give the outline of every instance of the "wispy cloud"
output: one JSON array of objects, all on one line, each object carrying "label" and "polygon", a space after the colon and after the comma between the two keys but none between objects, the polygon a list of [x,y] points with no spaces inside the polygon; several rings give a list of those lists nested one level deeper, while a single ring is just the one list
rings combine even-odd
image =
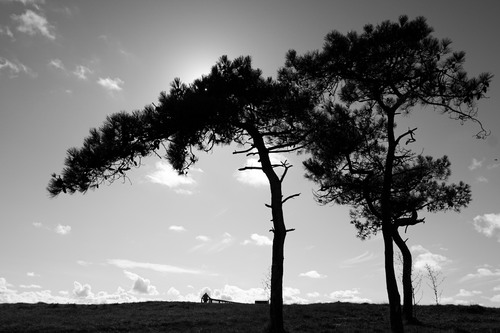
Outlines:
[{"label": "wispy cloud", "polygon": [[0,35],[4,35],[7,36],[13,41],[15,40],[14,36],[9,26],[0,26]]},{"label": "wispy cloud", "polygon": [[188,252],[194,252],[204,248],[206,252],[211,253],[217,253],[222,251],[231,246],[235,241],[234,237],[228,232],[224,232],[221,237],[216,238],[212,239],[206,236],[199,236],[195,238],[203,243],[198,244],[191,248]]},{"label": "wispy cloud", "polygon": [[415,269],[425,271],[427,264],[433,269],[438,270],[442,270],[443,266],[452,262],[445,256],[439,254],[435,254],[426,249],[420,245],[416,245],[411,247],[411,251],[419,254],[415,257],[414,265]]},{"label": "wispy cloud", "polygon": [[39,3],[40,4],[45,4],[45,0],[7,0],[5,1],[15,2],[19,2],[23,4],[25,6],[31,5],[38,9],[40,9]]},{"label": "wispy cloud", "polygon": [[88,75],[93,73],[93,71],[89,68],[85,66],[81,65],[77,65],[75,69],[72,73],[80,79],[85,80],[88,78]]},{"label": "wispy cloud", "polygon": [[123,81],[119,78],[112,79],[109,77],[105,78],[99,78],[97,81],[98,84],[110,92],[120,91],[124,88],[121,87],[124,85],[124,81]]},{"label": "wispy cloud", "polygon": [[500,213],[496,214],[492,213],[493,214],[488,214],[480,215],[476,216],[473,220],[473,224],[476,230],[481,233],[488,237],[496,237],[500,243]]},{"label": "wispy cloud", "polygon": [[11,17],[17,24],[18,22],[17,30],[32,36],[37,34],[41,34],[43,36],[52,40],[56,39],[54,32],[54,27],[48,23],[47,19],[43,16],[29,9],[23,14],[19,15],[12,14]]},{"label": "wispy cloud", "polygon": [[377,257],[374,253],[367,251],[362,254],[357,256],[343,261],[343,266],[352,266],[367,262],[368,261],[375,259]]},{"label": "wispy cloud", "polygon": [[267,236],[263,235],[259,235],[255,233],[250,236],[250,240],[246,240],[241,244],[245,245],[252,244],[252,245],[263,246],[268,246],[272,245],[272,242]]},{"label": "wispy cloud", "polygon": [[475,170],[482,167],[484,160],[482,160],[480,161],[474,158],[473,159],[471,164],[468,168],[472,171],[473,170]]},{"label": "wispy cloud", "polygon": [[141,294],[153,295],[157,295],[159,294],[155,286],[151,285],[151,284],[150,280],[142,277],[134,273],[124,270],[124,274],[130,279],[133,281],[133,285],[131,289],[131,292],[133,292]]},{"label": "wispy cloud", "polygon": [[489,170],[492,170],[500,167],[500,163],[494,163],[487,166],[488,171]]},{"label": "wispy cloud", "polygon": [[182,268],[180,267],[162,264],[149,263],[139,262],[132,261],[124,259],[107,259],[108,264],[124,269],[135,269],[137,268],[148,269],[159,272],[166,273],[189,274],[201,274],[202,272],[198,270]]},{"label": "wispy cloud", "polygon": [[187,231],[185,227],[176,225],[173,225],[169,227],[169,230],[177,232],[183,232]]},{"label": "wispy cloud", "polygon": [[477,182],[483,183],[487,183],[489,182],[487,178],[483,176],[479,176],[476,178]]},{"label": "wispy cloud", "polygon": [[209,252],[220,252],[232,245],[234,241],[234,238],[230,233],[226,232],[222,235],[222,239],[220,240],[209,248]]},{"label": "wispy cloud", "polygon": [[81,266],[87,267],[91,265],[93,264],[90,262],[89,262],[82,260],[78,260],[76,263]]},{"label": "wispy cloud", "polygon": [[306,277],[314,279],[319,279],[326,278],[327,276],[323,274],[318,273],[316,270],[312,270],[304,273],[300,273],[299,276],[302,277]]},{"label": "wispy cloud", "polygon": [[8,71],[8,74],[9,72],[11,78],[17,77],[20,73],[23,73],[36,78],[36,74],[28,67],[20,62],[16,60],[11,61],[5,58],[1,57],[0,58],[0,76],[3,70]]},{"label": "wispy cloud", "polygon": [[51,59],[49,62],[49,66],[60,70],[65,71],[65,68],[63,62],[59,59],[55,58],[57,59]]}]

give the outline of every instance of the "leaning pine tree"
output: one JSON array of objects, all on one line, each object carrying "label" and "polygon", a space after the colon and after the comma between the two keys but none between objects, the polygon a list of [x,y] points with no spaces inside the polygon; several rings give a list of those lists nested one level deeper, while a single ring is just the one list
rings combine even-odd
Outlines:
[{"label": "leaning pine tree", "polygon": [[398,332],[403,332],[400,299],[394,269],[393,255],[394,219],[394,210],[391,205],[393,192],[394,172],[394,165],[397,159],[397,148],[399,143],[412,137],[413,130],[396,134],[396,117],[400,115],[409,115],[417,106],[433,108],[438,111],[462,122],[471,121],[476,122],[481,127],[477,137],[484,137],[488,134],[477,118],[477,101],[484,97],[489,87],[492,75],[488,73],[481,74],[477,77],[469,78],[463,68],[465,52],[451,52],[449,39],[440,40],[432,36],[433,30],[422,16],[410,21],[407,16],[401,16],[397,22],[385,21],[376,26],[370,24],[365,26],[362,33],[350,32],[345,35],[335,31],[326,36],[323,49],[300,56],[293,50],[288,53],[286,66],[282,69],[282,73],[297,85],[316,90],[318,95],[329,97],[346,107],[354,107],[359,111],[375,112],[382,120],[385,125],[383,140],[384,152],[383,157],[379,162],[383,168],[380,198],[380,216],[384,245],[386,284],[390,309],[391,330]]},{"label": "leaning pine tree", "polygon": [[[65,167],[60,175],[53,175],[47,189],[53,197],[61,192],[68,193],[83,192],[125,176],[128,170],[141,165],[141,158],[152,154],[166,158],[179,173],[183,173],[198,160],[195,151],[211,151],[215,146],[236,143],[244,148],[234,152],[259,156],[260,166],[248,166],[240,170],[259,169],[265,174],[269,182],[272,202],[268,205],[272,212],[273,234],[271,281],[271,299],[269,332],[283,332],[283,269],[285,237],[290,230],[286,228],[283,213],[283,203],[299,194],[284,197],[282,193],[282,183],[291,165],[286,161],[276,164],[271,163],[270,154],[296,151],[303,147],[306,136],[304,126],[313,109],[312,97],[306,92],[286,83],[262,78],[260,70],[252,68],[250,57],[240,57],[231,62],[224,55],[207,75],[188,86],[175,79],[168,93],[161,93],[158,106],[150,106],[130,114],[123,112],[110,115],[99,129],[92,129],[81,147],[68,150]],[[276,168],[282,168],[282,173],[276,173]]]}]

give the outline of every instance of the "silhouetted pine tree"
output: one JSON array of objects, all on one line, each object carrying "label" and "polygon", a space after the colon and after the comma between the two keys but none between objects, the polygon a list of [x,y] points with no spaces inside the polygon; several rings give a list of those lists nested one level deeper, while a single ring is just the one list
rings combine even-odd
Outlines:
[{"label": "silhouetted pine tree", "polygon": [[[402,141],[414,140],[414,129],[395,134],[396,116],[403,114],[408,115],[416,106],[431,107],[446,115],[461,122],[472,121],[478,124],[480,128],[477,137],[482,138],[488,134],[478,119],[476,101],[483,98],[488,89],[492,75],[487,73],[480,74],[477,78],[469,78],[463,68],[465,52],[451,52],[449,39],[440,40],[432,36],[433,30],[422,16],[410,21],[407,16],[401,16],[397,22],[385,21],[376,26],[369,24],[364,27],[362,33],[350,32],[345,35],[335,30],[326,36],[323,49],[298,56],[295,51],[289,51],[285,68],[281,69],[281,75],[305,89],[314,89],[317,95],[338,103],[344,107],[356,109],[357,115],[364,117],[362,113],[371,113],[377,121],[383,122],[385,128],[380,136],[381,159],[375,162],[380,164],[381,175],[378,179],[380,190],[380,204],[379,211],[384,244],[386,283],[390,307],[391,329],[398,332],[404,331],[401,316],[400,297],[394,272],[393,253],[393,239],[397,238],[395,223],[396,208],[392,206],[395,176],[394,171],[399,159],[398,147]],[[345,166],[337,157],[332,163],[334,168]],[[358,157],[369,159],[369,155]],[[332,182],[332,187],[339,185]]]},{"label": "silhouetted pine tree", "polygon": [[[260,70],[252,68],[250,57],[241,57],[231,61],[224,55],[206,76],[196,80],[188,86],[175,78],[168,93],[161,93],[158,105],[151,105],[130,114],[122,112],[110,115],[99,129],[92,129],[81,147],[69,149],[61,175],[54,174],[47,188],[52,197],[58,195],[61,191],[66,193],[85,192],[89,189],[97,188],[101,184],[125,177],[128,170],[140,166],[141,158],[151,154],[166,158],[179,173],[183,173],[198,160],[195,151],[209,151],[218,145],[228,145],[234,142],[242,146],[242,150],[233,152],[259,156],[259,167],[249,166],[240,170],[258,169],[263,171],[269,181],[271,193],[271,202],[268,206],[272,212],[272,230],[274,234],[272,251],[270,323],[269,329],[273,332],[283,332],[283,269],[285,236],[293,229],[286,229],[283,213],[283,203],[299,194],[284,197],[282,193],[282,183],[291,165],[286,161],[276,164],[271,163],[270,154],[296,151],[303,148],[306,136],[304,124],[307,124],[314,105],[311,95],[305,90],[297,89],[288,83],[263,78]],[[276,168],[282,168],[282,173],[276,173]]]}]

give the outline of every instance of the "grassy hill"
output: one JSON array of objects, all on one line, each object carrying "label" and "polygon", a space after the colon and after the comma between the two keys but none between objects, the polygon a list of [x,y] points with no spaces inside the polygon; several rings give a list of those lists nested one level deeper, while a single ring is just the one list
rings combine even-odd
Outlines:
[{"label": "grassy hill", "polygon": [[[268,318],[268,305],[240,304],[207,304],[172,302],[148,302],[108,305],[39,304],[0,304],[0,332],[222,332],[263,332]],[[337,303],[325,303],[327,304],[289,305],[284,306],[285,325],[290,332],[387,332],[389,326],[388,305]],[[487,308],[475,305],[467,306],[443,305],[439,306],[417,306],[417,318],[423,322],[418,326],[406,326],[406,332],[500,332],[500,308]]]}]

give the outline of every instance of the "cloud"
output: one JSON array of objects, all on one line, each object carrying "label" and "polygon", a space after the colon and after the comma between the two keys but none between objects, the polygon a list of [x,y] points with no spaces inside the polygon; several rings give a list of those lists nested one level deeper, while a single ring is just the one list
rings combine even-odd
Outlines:
[{"label": "cloud", "polygon": [[483,176],[479,176],[476,178],[477,182],[483,183],[487,183],[489,182],[487,178]]},{"label": "cloud", "polygon": [[471,165],[468,167],[471,171],[482,167],[484,160],[479,161],[474,158],[473,159]]},{"label": "cloud", "polygon": [[469,280],[489,279],[490,278],[496,279],[500,279],[500,269],[497,269],[493,271],[488,268],[484,267],[482,268],[478,268],[476,272],[477,273],[470,273],[460,279],[460,282],[463,282]]},{"label": "cloud", "polygon": [[23,4],[25,6],[31,5],[38,9],[40,9],[40,6],[37,4],[45,4],[45,0],[6,0],[8,1],[15,2],[19,2]]},{"label": "cloud", "polygon": [[203,248],[209,253],[217,253],[222,251],[229,247],[233,244],[235,240],[233,236],[227,232],[224,232],[221,237],[214,241],[209,238],[205,236],[199,236],[195,239],[200,240],[204,243],[198,244],[191,248],[188,252],[194,252]]},{"label": "cloud", "polygon": [[94,295],[91,290],[91,286],[89,284],[85,284],[83,285],[77,281],[74,281],[74,288],[72,292],[75,297],[80,298],[92,298]]},{"label": "cloud", "polygon": [[37,290],[37,285],[22,285],[19,287],[27,290],[19,291],[12,289],[13,285],[7,282],[4,278],[0,277],[0,303],[56,303],[63,304],[67,303],[96,304],[104,304],[145,301],[149,299],[139,298],[121,288],[114,293],[109,293],[101,291],[96,294],[92,292],[90,285],[86,284],[82,284],[76,281],[74,282],[72,292],[62,290],[57,293],[60,295],[52,295],[51,290]]},{"label": "cloud", "polygon": [[464,289],[460,289],[458,295],[457,293],[456,297],[470,297],[478,295],[483,293],[481,291],[477,291],[473,290],[474,291],[469,291]]},{"label": "cloud", "polygon": [[490,170],[495,169],[499,167],[500,167],[500,163],[493,163],[495,164],[491,164],[487,166],[487,169]]},{"label": "cloud", "polygon": [[54,231],[58,234],[62,235],[66,235],[70,233],[71,231],[71,226],[68,225],[66,226],[59,224],[54,228]]},{"label": "cloud", "polygon": [[197,235],[195,239],[203,242],[209,242],[210,240],[211,239],[207,236],[201,235]]},{"label": "cloud", "polygon": [[78,265],[82,266],[87,267],[93,264],[91,262],[87,262],[82,260],[78,260],[77,263]]},{"label": "cloud", "polygon": [[0,277],[0,291],[4,291],[7,290],[8,287],[12,287],[12,285],[7,283],[6,279],[2,277]]},{"label": "cloud", "polygon": [[36,228],[48,230],[53,231],[56,233],[64,236],[70,233],[72,228],[68,225],[63,225],[59,224],[55,227],[53,229],[39,222],[34,222],[33,225]]},{"label": "cloud", "polygon": [[41,289],[42,287],[38,285],[35,284],[27,285],[22,284],[18,286],[21,288],[28,289]]},{"label": "cloud", "polygon": [[172,301],[180,301],[184,300],[179,291],[173,287],[170,287],[166,294],[167,300]]},{"label": "cloud", "polygon": [[487,236],[488,237],[492,237],[496,236],[500,243],[500,214],[495,214],[491,214],[477,215],[473,220],[473,223],[476,230],[477,231]]},{"label": "cloud", "polygon": [[500,303],[500,295],[496,295],[492,297],[489,299],[491,302],[496,302]]},{"label": "cloud", "polygon": [[65,71],[65,68],[61,60],[56,58],[57,59],[51,59],[49,63],[49,67],[50,66],[60,70]]},{"label": "cloud", "polygon": [[75,69],[72,73],[80,79],[85,80],[88,78],[87,74],[92,74],[93,72],[92,70],[85,66],[81,65],[77,65]]},{"label": "cloud", "polygon": [[431,252],[420,245],[415,245],[411,247],[411,251],[419,253],[416,257],[414,262],[414,266],[416,270],[420,270],[425,271],[428,264],[432,269],[437,270],[442,270],[443,266],[451,262],[452,261],[443,255],[431,253]]},{"label": "cloud", "polygon": [[304,273],[300,273],[299,276],[302,277],[306,277],[314,279],[320,279],[325,278],[328,276],[319,273],[315,270],[314,270]]},{"label": "cloud", "polygon": [[141,294],[154,295],[158,295],[158,292],[155,286],[152,286],[150,280],[142,277],[134,273],[124,270],[125,275],[134,282],[132,288],[131,287],[131,292],[133,292]]},{"label": "cloud", "polygon": [[[242,171],[235,171],[234,176],[238,182],[248,185],[256,187],[265,186],[269,184],[268,180],[262,170],[246,170]],[[251,167],[260,167],[260,164],[257,159],[251,158],[246,160],[246,166]]]},{"label": "cloud", "polygon": [[353,258],[348,259],[343,261],[343,265],[346,266],[351,266],[359,264],[364,263],[373,259],[377,257],[374,253],[367,251],[362,254]]},{"label": "cloud", "polygon": [[177,232],[183,232],[188,231],[182,226],[173,225],[169,227],[169,230]]},{"label": "cloud", "polygon": [[[262,170],[254,169],[252,170],[237,171],[233,174],[237,181],[246,185],[254,186],[255,187],[268,186],[269,182],[266,176]],[[260,161],[256,158],[248,158],[245,163],[245,167],[261,167]],[[278,154],[274,154],[270,156],[271,164],[281,164],[281,160],[282,161],[286,160],[283,155]]]},{"label": "cloud", "polygon": [[26,276],[27,275],[29,277],[40,277],[40,275],[33,272],[27,272]]},{"label": "cloud", "polygon": [[11,18],[18,23],[17,30],[32,36],[38,34],[39,34],[52,40],[54,40],[55,36],[53,31],[54,27],[50,25],[45,17],[33,11],[28,9],[24,14],[20,15],[11,15]]},{"label": "cloud", "polygon": [[[169,163],[161,161],[155,163],[156,171],[145,177],[154,183],[166,186],[172,189],[176,189],[176,192],[180,194],[193,194],[193,192],[185,189],[178,189],[178,187],[189,186],[196,186],[196,181],[189,175],[179,175],[177,171],[175,171]],[[194,171],[202,171],[197,169]]]},{"label": "cloud", "polygon": [[82,65],[77,65],[73,73],[76,77],[82,80],[86,80],[88,74],[92,74],[94,71],[87,67]]},{"label": "cloud", "polygon": [[97,83],[107,90],[111,92],[116,91],[120,91],[123,89],[122,86],[125,83],[119,78],[112,79],[109,77],[105,78],[98,78]]},{"label": "cloud", "polygon": [[228,247],[234,242],[234,239],[232,235],[227,232],[225,232],[222,237],[222,240],[218,243],[213,246],[211,250],[217,252],[219,252]]},{"label": "cloud", "polygon": [[5,58],[1,57],[0,58],[0,75],[4,70],[9,72],[11,78],[15,78],[16,77],[21,73],[23,73],[36,78],[36,74],[29,68],[20,62],[16,60],[11,61]]},{"label": "cloud", "polygon": [[356,288],[349,290],[345,290],[335,291],[331,293],[330,293],[329,297],[333,300],[342,302],[359,303],[369,303],[372,301],[369,299],[360,297],[359,295],[360,293],[358,288]]},{"label": "cloud", "polygon": [[313,292],[305,294],[309,297],[314,298],[320,297],[320,293],[318,292]]},{"label": "cloud", "polygon": [[107,259],[108,264],[124,269],[138,269],[136,268],[148,269],[159,272],[166,273],[189,274],[202,274],[202,272],[198,270],[188,269],[170,265],[149,263],[136,262],[128,260],[122,259]]},{"label": "cloud", "polygon": [[272,245],[272,242],[267,236],[263,235],[259,235],[255,233],[250,236],[250,240],[246,240],[241,244],[246,245],[251,244],[259,246],[268,246]]},{"label": "cloud", "polygon": [[0,35],[4,35],[9,37],[11,40],[15,40],[15,39],[12,32],[8,26],[0,26]]}]

